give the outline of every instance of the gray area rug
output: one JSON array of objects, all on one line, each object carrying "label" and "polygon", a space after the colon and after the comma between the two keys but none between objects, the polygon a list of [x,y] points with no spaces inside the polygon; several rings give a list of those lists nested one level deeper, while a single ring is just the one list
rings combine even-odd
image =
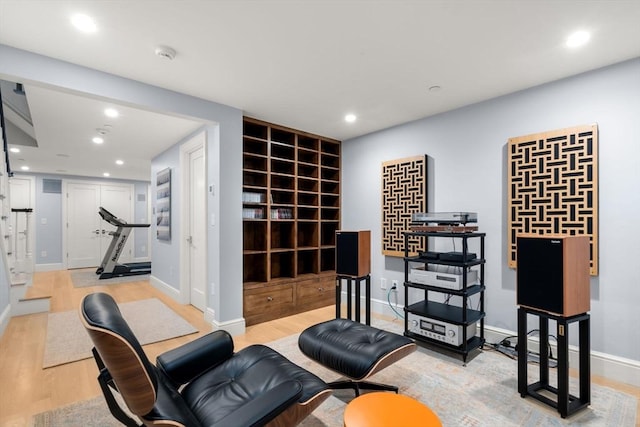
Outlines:
[{"label": "gray area rug", "polygon": [[[124,303],[118,305],[123,316],[142,345],[169,339],[198,332],[198,330],[157,298],[143,300]],[[91,341],[80,320],[80,313],[77,310],[48,314],[47,334],[43,362],[43,369],[58,365],[92,357],[91,350],[93,346]]]},{"label": "gray area rug", "polygon": [[95,274],[96,268],[92,268],[90,269],[78,269],[70,271],[70,275],[73,286],[77,288],[81,287],[102,286],[113,284],[134,282],[139,281],[146,281],[150,279],[150,274],[140,275],[124,276],[107,279],[99,279],[99,275]]},{"label": "gray area rug", "polygon": [[[592,403],[590,407],[566,419],[562,419],[556,411],[530,398],[522,399],[517,392],[517,365],[515,361],[493,351],[484,351],[463,367],[461,361],[421,348],[412,354],[374,376],[373,381],[399,385],[400,393],[413,397],[428,406],[441,418],[443,426],[492,427],[524,426],[531,427],[567,426],[606,427],[635,427],[637,401],[633,396],[605,387],[592,384]],[[119,426],[110,416],[103,398],[99,397],[37,415],[33,419],[33,427],[94,426]],[[337,390],[300,425],[306,427],[338,427],[343,425],[342,417],[345,406],[353,397],[353,391]],[[297,335],[293,335],[268,344],[296,363],[328,381],[336,380],[338,375],[307,359],[297,348]],[[399,332],[400,325],[378,321],[375,325]]]}]

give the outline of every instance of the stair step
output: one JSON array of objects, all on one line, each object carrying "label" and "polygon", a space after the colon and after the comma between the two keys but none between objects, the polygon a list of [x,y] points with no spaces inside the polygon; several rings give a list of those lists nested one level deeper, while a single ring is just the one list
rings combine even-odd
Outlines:
[{"label": "stair step", "polygon": [[41,296],[43,297],[25,298],[18,299],[17,304],[12,304],[11,309],[11,315],[16,316],[39,313],[50,312],[50,296]]}]

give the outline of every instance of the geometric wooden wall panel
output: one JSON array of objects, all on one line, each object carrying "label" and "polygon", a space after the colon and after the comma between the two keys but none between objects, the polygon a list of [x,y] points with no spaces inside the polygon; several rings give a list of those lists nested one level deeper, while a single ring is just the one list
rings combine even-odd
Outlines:
[{"label": "geometric wooden wall panel", "polygon": [[[427,184],[426,179],[427,155],[421,155],[408,158],[384,162],[382,164],[382,251],[383,255],[404,257],[404,232],[409,230],[412,213],[427,212]],[[420,250],[420,240],[409,240],[409,253],[414,254]]]},{"label": "geometric wooden wall panel", "polygon": [[598,130],[597,125],[586,125],[508,139],[508,265],[513,268],[517,267],[516,250],[516,241],[518,233],[584,235],[588,235],[590,239],[590,275],[598,275]]}]

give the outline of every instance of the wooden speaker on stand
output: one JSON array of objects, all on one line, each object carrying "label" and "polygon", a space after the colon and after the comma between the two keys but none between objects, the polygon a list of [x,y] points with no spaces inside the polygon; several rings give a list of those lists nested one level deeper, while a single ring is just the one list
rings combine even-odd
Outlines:
[{"label": "wooden speaker on stand", "polygon": [[336,231],[336,274],[342,276],[363,277],[370,274],[371,264],[370,260],[371,244],[371,234],[370,230],[364,230],[362,231]]},{"label": "wooden speaker on stand", "polygon": [[536,235],[522,234],[517,237],[517,305],[549,313],[567,317],[588,312],[590,308],[590,273],[589,236],[551,235]]}]

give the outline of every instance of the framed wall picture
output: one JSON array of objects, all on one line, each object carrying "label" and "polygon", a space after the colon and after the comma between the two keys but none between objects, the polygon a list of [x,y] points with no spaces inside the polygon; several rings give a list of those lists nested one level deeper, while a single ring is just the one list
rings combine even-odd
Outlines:
[{"label": "framed wall picture", "polygon": [[171,169],[167,168],[157,172],[156,185],[156,232],[158,240],[169,241],[171,240]]}]

